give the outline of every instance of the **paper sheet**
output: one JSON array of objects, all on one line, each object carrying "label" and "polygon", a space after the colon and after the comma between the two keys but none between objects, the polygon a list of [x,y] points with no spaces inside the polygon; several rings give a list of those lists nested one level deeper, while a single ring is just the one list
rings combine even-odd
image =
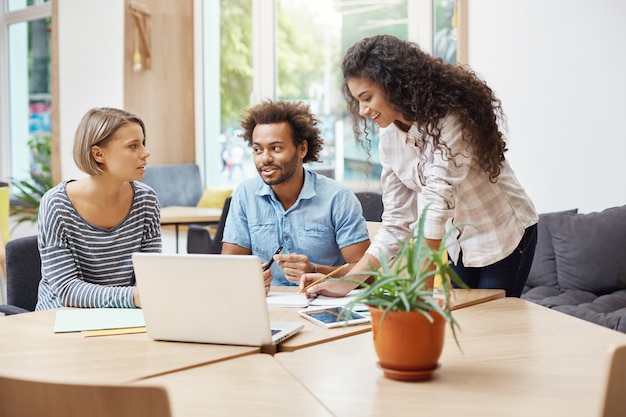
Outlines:
[{"label": "paper sheet", "polygon": [[77,308],[79,309],[58,310],[56,313],[54,329],[54,333],[69,332],[75,332],[89,330],[120,329],[126,328],[141,327],[145,326],[143,312],[141,309],[113,308]]},{"label": "paper sheet", "polygon": [[271,292],[267,295],[266,300],[269,307],[307,307],[308,303],[305,295],[300,293],[286,292]]}]

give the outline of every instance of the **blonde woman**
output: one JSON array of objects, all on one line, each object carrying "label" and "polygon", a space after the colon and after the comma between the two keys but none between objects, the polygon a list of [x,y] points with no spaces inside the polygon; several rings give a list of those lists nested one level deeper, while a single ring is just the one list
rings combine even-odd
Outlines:
[{"label": "blonde woman", "polygon": [[150,153],[145,146],[145,125],[139,117],[123,110],[112,108],[93,108],[86,113],[76,130],[73,155],[76,165],[89,176],[81,179],[64,181],[47,192],[41,199],[38,226],[38,243],[42,264],[42,278],[39,288],[37,310],[61,307],[111,307],[124,308],[141,307],[140,299],[135,284],[132,262],[132,252],[161,252],[160,212],[157,197],[152,189],[139,181],[143,178]]}]

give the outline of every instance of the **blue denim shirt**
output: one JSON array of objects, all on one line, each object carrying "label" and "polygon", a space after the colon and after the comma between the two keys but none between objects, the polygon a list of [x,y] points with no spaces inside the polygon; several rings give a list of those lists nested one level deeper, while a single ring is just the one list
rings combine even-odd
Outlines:
[{"label": "blue denim shirt", "polygon": [[[262,262],[268,262],[280,244],[283,246],[282,254],[295,253],[304,254],[314,263],[339,266],[346,262],[339,249],[370,239],[360,203],[352,191],[341,183],[305,169],[305,178],[303,187],[295,204],[285,211],[270,187],[257,177],[242,182],[234,191],[222,241],[250,249],[252,254],[258,256]],[[272,285],[296,285],[286,280],[281,267],[274,263],[272,267]]]}]

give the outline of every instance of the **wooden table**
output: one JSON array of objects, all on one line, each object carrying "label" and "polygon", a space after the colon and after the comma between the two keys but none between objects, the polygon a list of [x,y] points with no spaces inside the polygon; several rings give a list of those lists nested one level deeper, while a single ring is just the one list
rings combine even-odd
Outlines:
[{"label": "wooden table", "polygon": [[3,317],[0,317],[0,372],[5,375],[28,378],[58,381],[86,381],[119,383],[174,371],[260,352],[260,348],[252,347],[169,342],[157,342],[150,339],[146,333],[84,338],[81,333],[54,333],[55,309]]},{"label": "wooden table", "polygon": [[333,415],[318,401],[270,355],[262,354],[255,354],[238,358],[139,381],[135,384],[154,385],[166,386],[174,417],[234,416],[277,417],[285,416],[312,417]]},{"label": "wooden table", "polygon": [[[276,351],[292,351],[306,347],[339,339],[371,331],[371,324],[363,324],[327,329],[303,318],[297,312],[302,308],[269,308],[271,321],[292,321],[303,322],[305,327],[301,332],[279,344]],[[504,290],[492,289],[476,289],[470,290],[454,289],[454,297],[453,310],[462,308],[500,298],[505,296]],[[297,291],[297,287],[272,287],[271,291]]]},{"label": "wooden table", "polygon": [[177,254],[179,250],[178,246],[179,230],[179,225],[198,224],[210,224],[219,222],[222,212],[222,208],[212,208],[184,206],[170,206],[161,208],[161,225],[175,225],[176,249]]},{"label": "wooden table", "polygon": [[278,353],[275,358],[335,416],[392,416],[396,417],[421,415],[438,416],[545,416],[592,417],[598,415],[603,395],[609,347],[615,344],[626,344],[626,335],[517,298],[503,298],[457,310],[454,314],[461,326],[459,338],[463,353],[457,348],[448,330],[440,367],[431,381],[414,383],[387,380],[377,365],[371,334],[364,334],[291,352]]}]

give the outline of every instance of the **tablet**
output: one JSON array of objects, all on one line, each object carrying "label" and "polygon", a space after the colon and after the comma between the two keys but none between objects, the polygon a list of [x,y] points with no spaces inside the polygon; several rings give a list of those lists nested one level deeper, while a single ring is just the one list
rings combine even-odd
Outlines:
[{"label": "tablet", "polygon": [[370,317],[357,312],[344,311],[344,307],[340,306],[334,306],[332,307],[328,307],[312,308],[304,310],[300,310],[299,314],[311,321],[321,326],[328,328],[332,328],[346,325],[350,325],[366,323],[370,322]]}]

